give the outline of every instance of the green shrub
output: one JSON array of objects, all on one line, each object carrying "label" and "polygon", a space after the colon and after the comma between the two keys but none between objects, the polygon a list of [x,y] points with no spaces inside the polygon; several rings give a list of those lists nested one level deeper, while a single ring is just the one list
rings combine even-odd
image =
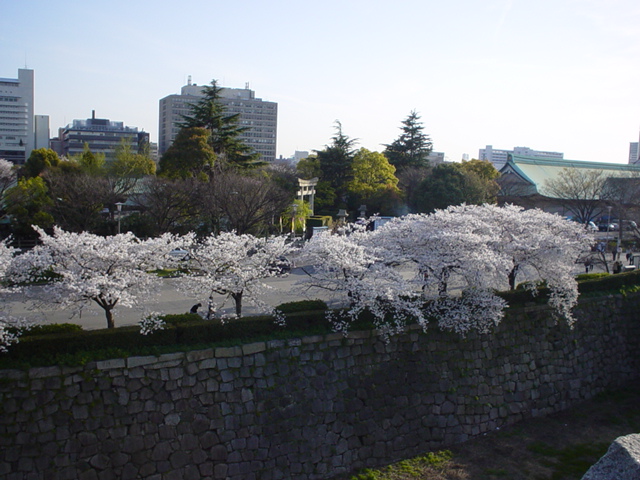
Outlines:
[{"label": "green shrub", "polygon": [[634,270],[629,272],[625,272],[613,275],[607,275],[597,278],[580,282],[578,286],[581,294],[586,293],[627,290],[631,287],[640,285],[640,270]]},{"label": "green shrub", "polygon": [[50,324],[36,325],[27,330],[22,333],[22,337],[31,336],[49,335],[63,333],[78,332],[83,330],[80,325],[67,323],[61,324]]},{"label": "green shrub", "polygon": [[196,322],[200,322],[205,320],[198,314],[187,313],[183,314],[167,314],[162,317],[165,323],[169,325],[179,325]]},{"label": "green shrub", "polygon": [[280,304],[275,309],[282,313],[287,314],[301,312],[321,310],[327,310],[328,307],[325,301],[319,300],[304,300],[300,301],[297,301]]},{"label": "green shrub", "polygon": [[580,274],[575,277],[578,282],[582,282],[588,280],[592,280],[597,279],[608,276],[611,274],[605,272],[601,272],[599,273],[590,273]]}]

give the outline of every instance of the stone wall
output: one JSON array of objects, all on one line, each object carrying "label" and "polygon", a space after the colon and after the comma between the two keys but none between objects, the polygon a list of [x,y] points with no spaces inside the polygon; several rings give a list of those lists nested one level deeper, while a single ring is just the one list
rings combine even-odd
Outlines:
[{"label": "stone wall", "polygon": [[432,328],[427,334],[414,330],[385,344],[371,332],[355,332],[346,339],[336,334],[285,341],[260,342],[236,347],[95,362],[79,368],[35,368],[28,371],[7,370],[0,372],[0,477],[6,479],[216,479],[325,479],[363,467],[378,465],[459,442],[531,416],[541,416],[561,410],[639,376],[640,358],[640,294],[583,300],[576,312],[579,320],[572,331],[563,322],[556,324],[545,307],[531,307],[512,312],[492,334],[461,337]]}]

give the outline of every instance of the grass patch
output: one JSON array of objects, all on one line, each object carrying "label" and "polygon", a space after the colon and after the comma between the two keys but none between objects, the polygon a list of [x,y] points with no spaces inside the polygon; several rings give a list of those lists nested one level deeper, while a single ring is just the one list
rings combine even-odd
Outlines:
[{"label": "grass patch", "polygon": [[350,480],[404,480],[428,478],[440,478],[432,476],[441,474],[450,464],[453,456],[452,452],[448,450],[441,450],[443,451],[430,452],[425,455],[402,461],[388,466],[378,470],[370,469],[366,469],[351,478]]},{"label": "grass patch", "polygon": [[562,480],[566,478],[580,478],[594,464],[605,454],[609,447],[610,443],[584,443],[571,445],[560,449],[557,449],[543,442],[535,442],[526,447],[532,452],[542,457],[541,461],[551,467],[552,473],[549,480]]}]

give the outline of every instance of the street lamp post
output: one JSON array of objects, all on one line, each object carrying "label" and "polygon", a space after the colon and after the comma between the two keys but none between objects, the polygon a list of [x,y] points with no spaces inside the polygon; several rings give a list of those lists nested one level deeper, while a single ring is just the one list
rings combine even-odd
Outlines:
[{"label": "street lamp post", "polygon": [[117,202],[116,204],[118,216],[118,222],[117,233],[120,234],[121,232],[121,218],[122,206],[125,204],[121,202]]},{"label": "street lamp post", "polygon": [[292,238],[295,239],[295,222],[297,213],[298,205],[299,204],[296,203],[292,204],[292,226],[291,228]]},{"label": "street lamp post", "polygon": [[610,231],[611,223],[611,214],[612,206],[608,205],[610,206],[607,206],[608,211],[607,224],[607,233],[611,232]]}]

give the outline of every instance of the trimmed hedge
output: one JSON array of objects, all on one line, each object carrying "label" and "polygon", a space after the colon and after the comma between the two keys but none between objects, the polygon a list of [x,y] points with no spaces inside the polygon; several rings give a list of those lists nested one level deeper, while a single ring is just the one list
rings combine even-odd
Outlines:
[{"label": "trimmed hedge", "polygon": [[580,274],[575,277],[578,282],[582,282],[584,281],[596,279],[604,277],[611,275],[610,273],[602,272],[598,273],[590,273]]},{"label": "trimmed hedge", "polygon": [[250,317],[227,321],[223,323],[218,320],[207,321],[195,314],[167,315],[165,328],[145,336],[140,334],[139,327],[135,326],[54,334],[21,337],[20,342],[10,347],[9,352],[0,354],[0,368],[15,368],[59,364],[74,364],[92,360],[158,353],[162,351],[176,351],[188,349],[188,346],[229,345],[269,339],[326,333],[332,331],[323,311],[287,315],[284,327],[276,324],[271,316]]},{"label": "trimmed hedge", "polygon": [[31,327],[27,330],[22,333],[21,337],[58,334],[83,331],[83,329],[80,325],[67,323],[61,324],[51,324],[35,325]]},{"label": "trimmed hedge", "polygon": [[290,302],[281,304],[276,307],[276,310],[284,314],[321,310],[324,311],[328,309],[326,302],[317,299],[315,300],[306,300]]}]

